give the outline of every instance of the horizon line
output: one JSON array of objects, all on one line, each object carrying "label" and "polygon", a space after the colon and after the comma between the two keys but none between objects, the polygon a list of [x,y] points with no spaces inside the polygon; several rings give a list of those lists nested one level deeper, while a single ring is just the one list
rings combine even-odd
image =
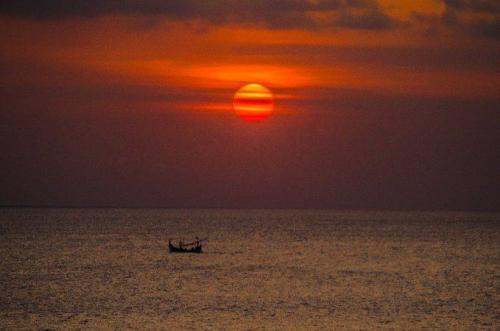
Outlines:
[{"label": "horizon line", "polygon": [[145,206],[99,205],[87,205],[83,206],[75,205],[0,205],[0,209],[84,209],[158,209],[181,210],[263,210],[308,210],[348,212],[364,211],[367,212],[432,212],[455,213],[459,212],[472,213],[500,213],[500,210],[492,210],[472,209],[468,210],[450,209],[418,209],[404,208],[400,209],[376,208],[350,208],[306,207],[285,208],[283,207],[191,207]]}]

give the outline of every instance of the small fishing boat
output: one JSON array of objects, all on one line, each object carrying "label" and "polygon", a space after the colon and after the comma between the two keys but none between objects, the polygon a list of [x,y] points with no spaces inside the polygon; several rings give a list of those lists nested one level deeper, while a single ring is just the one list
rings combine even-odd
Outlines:
[{"label": "small fishing boat", "polygon": [[[198,241],[196,245],[188,248],[185,248],[181,246],[175,246],[169,239],[169,253],[202,253],[202,246],[200,242]],[[187,246],[191,244],[185,244],[187,245],[183,245],[183,246]]]}]

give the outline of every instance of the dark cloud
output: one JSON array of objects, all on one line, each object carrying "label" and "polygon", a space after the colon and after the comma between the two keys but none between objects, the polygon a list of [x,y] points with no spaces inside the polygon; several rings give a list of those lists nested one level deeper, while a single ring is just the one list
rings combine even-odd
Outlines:
[{"label": "dark cloud", "polygon": [[[500,2],[495,0],[444,0],[446,7],[446,9],[442,16],[441,21],[444,25],[460,32],[478,37],[489,38],[500,40]],[[464,14],[475,14],[475,19],[471,20],[467,20],[463,18]]]},{"label": "dark cloud", "polygon": [[496,19],[492,21],[482,21],[475,24],[470,25],[469,28],[471,32],[475,35],[500,40],[500,19]]},{"label": "dark cloud", "polygon": [[379,30],[389,29],[395,27],[398,22],[391,18],[384,13],[378,8],[372,8],[371,10],[357,15],[349,12],[343,13],[343,14],[336,23],[337,26],[354,29]]},{"label": "dark cloud", "polygon": [[[77,0],[73,1],[55,0],[23,0],[19,1],[3,1],[0,5],[0,13],[7,16],[43,20],[57,20],[75,18],[91,18],[113,14],[155,16],[169,20],[198,20],[216,24],[255,24],[272,28],[286,29],[303,28],[309,29],[335,27],[355,29],[367,29],[374,30],[385,29],[395,26],[395,21],[384,13],[379,7],[375,0],[322,0],[318,1],[286,0],[231,0],[209,1],[192,0],[172,1],[146,0],[142,1],[126,0],[121,1],[111,0]],[[314,17],[318,13],[326,13],[331,14],[331,18],[326,20],[319,20]]]},{"label": "dark cloud", "polygon": [[471,11],[476,12],[483,12],[497,14],[500,12],[500,2],[496,0],[444,0],[445,5],[449,8],[457,10]]}]

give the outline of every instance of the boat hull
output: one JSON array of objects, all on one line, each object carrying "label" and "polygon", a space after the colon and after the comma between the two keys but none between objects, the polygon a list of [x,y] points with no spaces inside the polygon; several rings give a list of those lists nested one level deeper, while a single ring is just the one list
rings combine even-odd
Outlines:
[{"label": "boat hull", "polygon": [[202,245],[198,246],[187,249],[185,248],[177,247],[171,244],[169,244],[169,253],[202,253]]}]

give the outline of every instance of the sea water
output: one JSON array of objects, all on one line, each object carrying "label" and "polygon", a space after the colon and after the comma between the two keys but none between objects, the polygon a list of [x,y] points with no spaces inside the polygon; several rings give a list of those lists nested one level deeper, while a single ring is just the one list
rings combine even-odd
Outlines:
[{"label": "sea water", "polygon": [[[364,328],[496,328],[500,325],[500,214],[445,212],[395,212],[308,210],[189,210],[143,209],[9,209],[0,209],[0,328],[62,329],[75,328],[299,329]],[[203,254],[168,254],[168,239],[191,241],[196,236],[207,239]]]}]

